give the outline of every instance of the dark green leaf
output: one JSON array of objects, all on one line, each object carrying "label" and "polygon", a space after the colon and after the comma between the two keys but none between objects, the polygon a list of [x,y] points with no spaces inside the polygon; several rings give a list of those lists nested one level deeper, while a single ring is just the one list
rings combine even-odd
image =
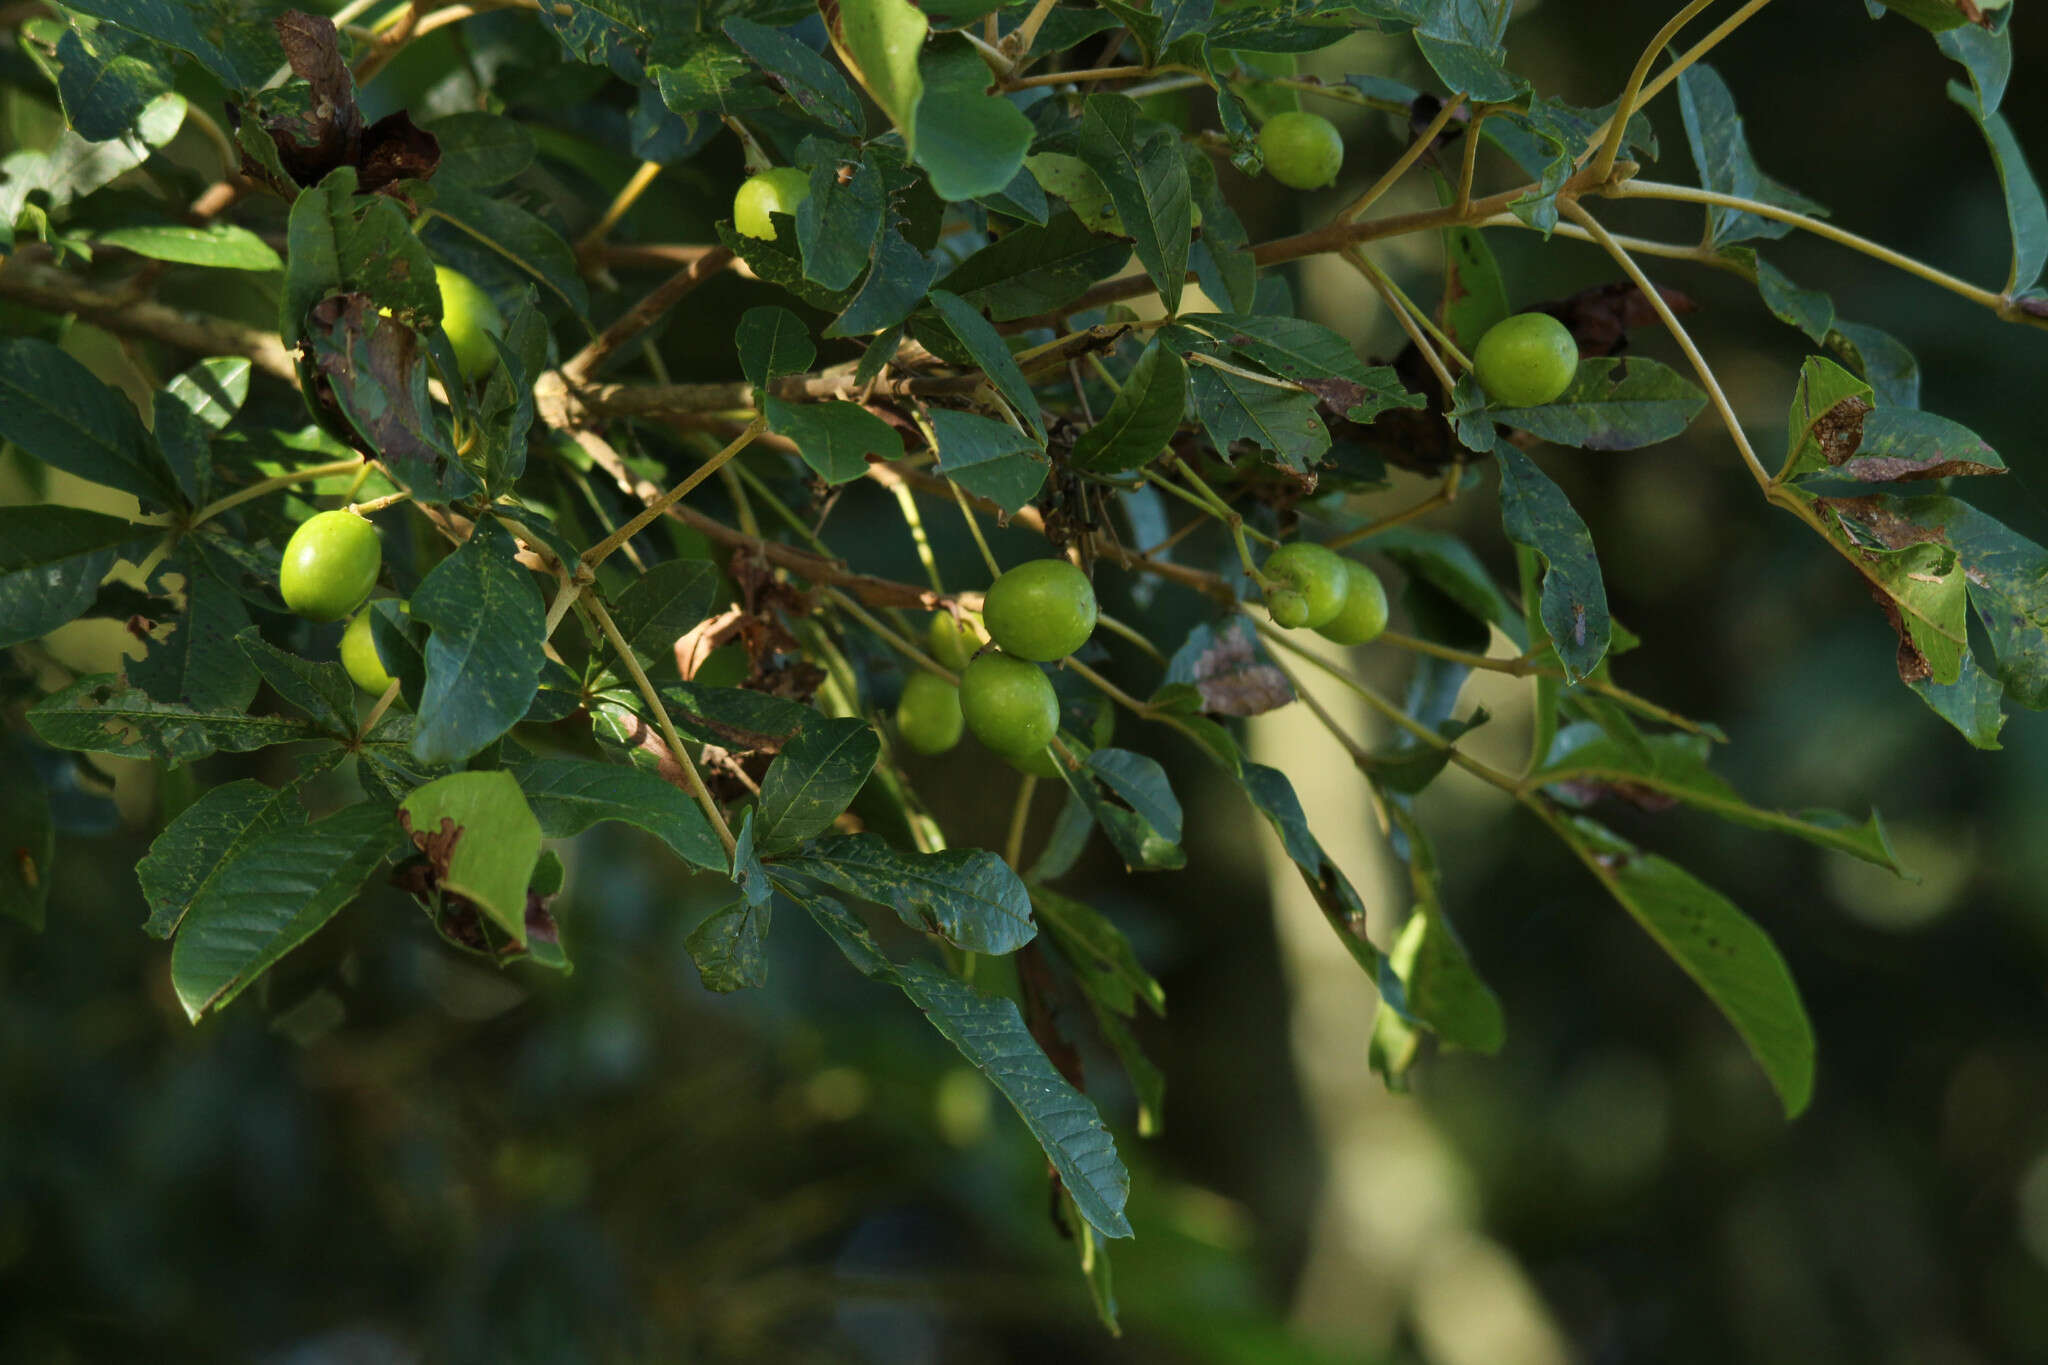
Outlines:
[{"label": "dark green leaf", "polygon": [[1766,934],[1728,900],[1675,864],[1644,852],[1583,816],[1556,819],[1557,830],[1594,876],[1701,988],[1737,1029],[1775,1088],[1789,1118],[1805,1109],[1812,1092],[1815,1045],[1811,1027],[1789,970]]},{"label": "dark green leaf", "polygon": [[1196,363],[1189,366],[1190,393],[1194,411],[1220,455],[1230,458],[1232,443],[1243,439],[1267,454],[1277,466],[1298,476],[1305,475],[1330,446],[1330,434],[1318,414],[1316,396],[1294,385],[1255,379],[1208,364]]},{"label": "dark green leaf", "polygon": [[2048,267],[2048,204],[2004,115],[1983,110],[1972,91],[1951,82],[1948,95],[1977,119],[1987,140],[2003,188],[2011,238],[2013,255],[2004,293],[2011,295],[2030,289],[2040,280],[2044,267]]},{"label": "dark green leaf", "polygon": [[781,31],[736,15],[723,20],[723,30],[801,110],[843,134],[857,137],[863,130],[864,122],[859,101],[839,71],[805,45]]},{"label": "dark green leaf", "polygon": [[1480,229],[1456,226],[1444,229],[1445,273],[1441,320],[1449,336],[1469,353],[1481,336],[1510,313],[1505,287],[1498,265]]},{"label": "dark green leaf", "polygon": [[838,400],[797,403],[769,397],[762,408],[770,431],[792,440],[807,465],[829,484],[843,483],[865,475],[870,455],[883,460],[899,458],[903,451],[902,439],[891,426],[856,403]]},{"label": "dark green leaf", "polygon": [[792,740],[785,744],[762,780],[759,805],[760,839],[763,851],[790,847],[828,829],[864,786],[880,753],[880,740],[873,727],[860,718],[817,718],[807,723]]},{"label": "dark green leaf", "polygon": [[274,70],[284,64],[284,53],[263,6],[253,14],[227,14],[206,0],[79,0],[66,8],[122,27],[161,44],[187,53],[231,89],[253,91],[260,88]]},{"label": "dark green leaf", "polygon": [[620,634],[636,652],[651,661],[670,658],[676,640],[709,616],[719,590],[719,572],[713,564],[700,560],[672,560],[652,565],[620,594],[612,613]]},{"label": "dark green leaf", "polygon": [[257,690],[258,673],[235,641],[235,635],[250,625],[247,609],[234,589],[198,564],[186,564],[185,606],[171,624],[168,640],[150,639],[146,657],[128,663],[126,676],[156,701],[181,705],[205,712],[246,711]]},{"label": "dark green leaf", "polygon": [[1885,508],[1914,525],[1938,532],[1954,548],[1961,565],[1969,597],[1994,651],[1998,681],[2015,702],[2032,710],[2048,709],[2048,552],[1974,507],[1952,498],[1936,495],[1911,499],[1885,499]]},{"label": "dark green leaf", "polygon": [[838,835],[816,841],[802,855],[777,859],[777,871],[800,874],[895,911],[903,923],[916,930],[937,935],[964,951],[1003,954],[1013,952],[1036,936],[1029,896],[1017,874],[997,855],[987,850],[949,850],[930,854],[901,852],[875,834]]},{"label": "dark green leaf", "polygon": [[1095,235],[1072,212],[1055,213],[1044,227],[1016,228],[965,259],[941,280],[943,287],[999,321],[1037,315],[1072,301],[1093,283],[1117,273],[1129,258],[1129,246]]},{"label": "dark green leaf", "polygon": [[1540,554],[1548,567],[1543,577],[1541,616],[1570,680],[1591,673],[1609,648],[1610,617],[1603,579],[1589,533],[1563,492],[1520,451],[1504,443],[1499,449],[1503,527],[1509,539]]},{"label": "dark green leaf", "polygon": [[1654,360],[1631,356],[1623,378],[1614,377],[1620,362],[1611,356],[1583,360],[1569,388],[1550,404],[1533,408],[1489,409],[1487,416],[1503,424],[1530,432],[1553,443],[1603,451],[1631,450],[1669,440],[1680,434],[1706,405],[1706,395],[1694,383]]},{"label": "dark green leaf", "polygon": [[918,63],[924,91],[915,116],[916,161],[929,172],[932,189],[945,201],[969,200],[1003,190],[1016,177],[1033,137],[1031,121],[1005,97],[987,92],[991,74],[980,56],[962,39],[945,39],[927,45]]},{"label": "dark green leaf", "polygon": [[1828,346],[1843,356],[1850,368],[1872,387],[1878,406],[1911,408],[1919,405],[1920,374],[1918,363],[1911,351],[1891,335],[1877,328],[1849,322],[1838,322],[1828,339]]},{"label": "dark green leaf", "polygon": [[1180,151],[1179,131],[1171,126],[1143,118],[1136,103],[1123,95],[1095,94],[1085,100],[1077,152],[1100,179],[1134,241],[1137,255],[1155,284],[1169,313],[1178,310],[1187,268],[1192,219],[1191,185]]},{"label": "dark green leaf", "polygon": [[963,412],[934,408],[928,414],[938,441],[939,471],[970,492],[990,499],[1011,513],[1021,508],[1035,495],[1047,476],[1048,460],[1041,445],[1025,433],[1005,423]]},{"label": "dark green leaf", "polygon": [[412,598],[412,616],[432,629],[425,652],[426,673],[412,752],[426,763],[455,763],[467,758],[501,736],[524,715],[535,695],[543,658],[544,608],[528,572],[516,562],[513,538],[492,520],[478,521],[472,536],[425,577]]},{"label": "dark green leaf", "polygon": [[938,263],[914,246],[896,226],[889,226],[880,233],[866,280],[850,302],[840,298],[822,306],[845,309],[824,333],[830,337],[859,336],[898,325],[920,304],[938,269]]},{"label": "dark green leaf", "polygon": [[1076,972],[1090,998],[1118,1014],[1130,1017],[1140,999],[1161,1017],[1165,1012],[1165,993],[1156,980],[1145,970],[1126,936],[1101,911],[1035,884],[1029,891],[1040,920]]},{"label": "dark green leaf", "polygon": [[501,258],[532,276],[546,289],[561,299],[577,317],[588,314],[588,295],[570,246],[553,227],[527,210],[471,190],[450,186],[438,187],[431,211]]},{"label": "dark green leaf", "polygon": [[1757,284],[1760,296],[1774,316],[1803,332],[1816,343],[1825,343],[1834,326],[1835,314],[1831,297],[1823,291],[1800,289],[1789,278],[1747,246],[1726,246],[1717,254],[1733,262]]},{"label": "dark green leaf", "polygon": [[273,833],[301,826],[306,819],[294,786],[276,790],[246,779],[210,788],[164,829],[135,869],[150,912],[143,928],[157,938],[169,938],[197,897],[233,863],[245,848]]},{"label": "dark green leaf", "polygon": [[1061,1076],[1034,1040],[1012,1000],[988,996],[921,963],[897,967],[882,954],[859,921],[831,898],[792,893],[863,974],[899,987],[951,1043],[1009,1100],[1039,1143],[1084,1220],[1108,1237],[1131,1236],[1131,1228],[1123,1212],[1130,1184],[1111,1137],[1092,1104]]},{"label": "dark green leaf", "polygon": [[1745,826],[1787,834],[1903,874],[1878,814],[1859,824],[1834,811],[1781,812],[1752,806],[1708,766],[1711,744],[1705,737],[1683,734],[1662,734],[1641,738],[1642,752],[1634,752],[1593,725],[1580,723],[1560,731],[1544,764],[1530,775],[1570,805],[1589,804],[1607,791],[1620,791],[1632,798],[1645,791],[1680,801]]},{"label": "dark green leaf", "polygon": [[1069,460],[1074,468],[1101,473],[1121,473],[1140,469],[1161,453],[1185,416],[1188,390],[1186,366],[1178,354],[1154,340],[1141,354],[1107,412],[1077,440]]},{"label": "dark green leaf", "polygon": [[355,687],[340,663],[310,661],[272,646],[253,625],[237,633],[235,642],[268,685],[286,702],[307,715],[315,724],[338,738],[351,738],[355,730]]},{"label": "dark green leaf", "polygon": [[1377,980],[1382,976],[1382,959],[1369,938],[1366,908],[1355,889],[1311,833],[1298,797],[1284,774],[1276,769],[1249,762],[1242,764],[1238,776],[1246,796],[1279,836],[1283,847],[1342,944],[1361,968]]},{"label": "dark green leaf", "polygon": [[755,904],[743,898],[713,912],[688,935],[686,945],[705,989],[721,993],[767,985],[765,941],[771,919],[772,899]]},{"label": "dark green leaf", "polygon": [[181,505],[178,484],[128,399],[105,385],[77,361],[44,340],[21,336],[0,338],[0,437],[15,443],[29,455],[59,469],[167,507]]},{"label": "dark green leaf", "polygon": [[46,504],[0,507],[0,575],[30,570],[45,570],[66,560],[103,551],[118,551],[161,534],[159,528],[83,508]]},{"label": "dark green leaf", "polygon": [[441,155],[432,182],[438,187],[455,185],[471,189],[487,189],[511,180],[532,164],[537,146],[531,132],[518,119],[480,111],[464,111],[432,119],[422,126],[436,138]]},{"label": "dark green leaf", "polygon": [[774,377],[808,371],[816,356],[816,349],[804,324],[786,309],[772,306],[750,308],[740,318],[733,335],[742,369],[749,382],[758,387],[765,386]]},{"label": "dark green leaf", "polygon": [[[1768,177],[1756,164],[1728,86],[1708,64],[1698,63],[1684,71],[1678,78],[1681,111],[1703,188],[1732,196],[1756,200],[1807,215],[1825,215],[1824,207]],[[1721,206],[1708,206],[1708,245],[1718,247],[1747,240],[1780,238],[1793,231],[1792,224]]]},{"label": "dark green leaf", "polygon": [[2000,750],[1999,735],[2006,718],[2002,708],[2003,686],[1996,677],[1980,668],[1973,657],[1965,655],[1956,682],[1941,685],[1928,678],[1909,684],[1934,712],[1951,725],[1974,747],[1987,750]]},{"label": "dark green leaf", "polygon": [[1045,431],[1037,399],[1000,333],[970,305],[947,290],[933,288],[928,296],[950,330],[970,354],[1017,415],[1040,441],[1044,441]]},{"label": "dark green leaf", "polygon": [[58,39],[56,57],[61,66],[57,85],[66,120],[77,135],[93,143],[111,140],[130,130],[145,107],[172,86],[172,74],[154,58],[154,49],[136,35],[108,24],[88,31],[68,26]]},{"label": "dark green leaf", "polygon": [[90,675],[43,699],[26,713],[31,725],[45,741],[57,747],[131,758],[159,758],[177,764],[217,751],[244,752],[277,744],[322,737],[317,729],[296,718],[245,715],[242,707],[201,710],[177,704],[154,702],[141,688],[130,686],[115,675]]},{"label": "dark green leaf", "polygon": [[400,832],[389,810],[364,802],[307,825],[295,824],[236,846],[231,860],[197,891],[179,927],[171,958],[171,983],[191,1020],[224,1005],[283,956],[314,933],[351,899],[397,841]]},{"label": "dark green leaf", "polygon": [[[823,144],[810,171],[810,192],[798,206],[795,214],[796,232],[806,276],[824,288],[836,291],[850,288],[866,268],[884,220],[886,195],[881,175],[870,162],[846,159],[835,144]],[[817,144],[806,143],[807,151]]]},{"label": "dark green leaf", "polygon": [[702,809],[680,789],[652,773],[634,767],[572,759],[532,759],[510,765],[546,838],[569,838],[602,821],[625,823],[655,835],[688,864],[714,872],[725,873],[727,858]]}]

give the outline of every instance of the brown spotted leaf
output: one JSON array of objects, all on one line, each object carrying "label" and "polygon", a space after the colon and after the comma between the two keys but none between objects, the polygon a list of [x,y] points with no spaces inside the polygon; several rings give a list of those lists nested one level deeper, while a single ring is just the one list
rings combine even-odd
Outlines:
[{"label": "brown spotted leaf", "polygon": [[1285,675],[1264,655],[1250,621],[1235,617],[1220,627],[1197,626],[1170,662],[1165,682],[1191,685],[1199,695],[1204,713],[1243,716],[1262,714],[1292,702],[1296,696]]},{"label": "brown spotted leaf", "polygon": [[312,366],[368,452],[384,461],[398,480],[428,502],[447,502],[476,490],[475,477],[457,457],[452,441],[433,405],[428,388],[428,369],[414,330],[396,318],[384,316],[365,294],[353,293],[326,298],[310,311],[304,338]]},{"label": "brown spotted leaf", "polygon": [[[1538,304],[1531,311],[1547,313],[1565,324],[1577,341],[1582,358],[1623,354],[1630,329],[1658,324],[1660,318],[1646,295],[1632,282],[1626,281],[1591,287],[1566,298]],[[1699,305],[1689,296],[1675,289],[1658,285],[1659,295],[1674,314],[1685,315],[1697,311]]]}]

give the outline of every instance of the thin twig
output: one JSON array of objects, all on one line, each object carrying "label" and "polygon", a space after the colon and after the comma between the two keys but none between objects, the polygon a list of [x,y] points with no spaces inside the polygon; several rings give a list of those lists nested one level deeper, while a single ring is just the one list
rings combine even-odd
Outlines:
[{"label": "thin twig", "polygon": [[704,783],[694,761],[684,746],[665,705],[608,611],[595,596],[585,595],[578,599],[577,607],[595,622],[617,655],[650,711],[684,781],[684,787],[705,812],[729,857],[736,852],[737,842],[720,809]]},{"label": "thin twig", "polygon": [[1577,201],[1562,201],[1561,210],[1587,230],[1632,280],[1659,317],[1695,370],[1742,456],[1760,485],[1769,488],[1770,476],[1755,453],[1734,411],[1711,368],[1658,290],[1631,257]]}]

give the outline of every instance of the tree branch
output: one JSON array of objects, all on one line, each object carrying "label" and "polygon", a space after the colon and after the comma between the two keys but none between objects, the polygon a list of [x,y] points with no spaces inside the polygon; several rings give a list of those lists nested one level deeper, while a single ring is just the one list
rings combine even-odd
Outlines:
[{"label": "tree branch", "polygon": [[115,334],[142,337],[202,355],[236,355],[245,357],[265,372],[294,385],[299,381],[292,359],[276,333],[126,295],[93,289],[63,269],[26,260],[18,253],[0,265],[0,296],[47,312],[73,315]]}]

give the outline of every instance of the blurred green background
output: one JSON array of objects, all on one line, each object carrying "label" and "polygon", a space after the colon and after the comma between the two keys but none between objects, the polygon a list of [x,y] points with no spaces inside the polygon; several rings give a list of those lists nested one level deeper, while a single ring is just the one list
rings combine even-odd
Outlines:
[{"label": "blurred green background", "polygon": [[[1450,778],[1423,802],[1448,869],[1450,910],[1510,1019],[1501,1056],[1425,1058],[1409,1097],[1388,1097],[1364,1065],[1372,998],[1235,802],[1162,736],[1120,734],[1168,762],[1189,812],[1189,870],[1131,880],[1097,850],[1066,885],[1118,919],[1167,988],[1170,1015],[1143,1036],[1170,1078],[1163,1133],[1142,1141],[1115,1069],[1087,1054],[1134,1180],[1135,1241],[1113,1248],[1124,1337],[1103,1334],[1048,1211],[1042,1164],[1021,1128],[901,999],[860,979],[792,912],[777,924],[767,991],[717,998],[699,988],[682,940],[713,900],[647,841],[600,831],[571,843],[560,915],[576,972],[495,971],[451,954],[399,892],[370,895],[219,1020],[188,1027],[132,880],[164,795],[146,772],[125,774],[121,810],[80,790],[60,858],[47,933],[0,932],[0,1360],[31,1362],[983,1362],[1884,1362],[1954,1365],[2048,1358],[2048,721],[2015,716],[1999,753],[1973,752],[1894,679],[1892,635],[1856,580],[1788,518],[1765,511],[1723,435],[1704,418],[1689,439],[1635,455],[1542,454],[1593,527],[1617,614],[1647,641],[1616,668],[1623,684],[1727,729],[1723,771],[1760,804],[1883,809],[1916,884],[1692,815],[1607,812],[1627,835],[1703,873],[1773,934],[1802,985],[1822,1050],[1813,1109],[1788,1126],[1726,1023],[1538,826]],[[1859,0],[1784,0],[1717,53],[1765,169],[1831,206],[1838,221],[1975,280],[2005,271],[2002,201],[1977,131],[1941,91],[1958,70],[1903,21],[1866,22]],[[2031,475],[2048,341],[1822,242],[1768,246],[1771,261],[1919,353],[1925,406],[1973,425],[2018,472],[1963,493],[2048,543],[2047,483]],[[1776,450],[1802,344],[1733,276],[1656,269],[1702,302],[1693,327],[1762,449]],[[1514,67],[1566,99],[1606,101],[1667,6],[1545,0],[1513,29]],[[1288,713],[1254,725],[1257,752],[1293,775],[1320,833],[1383,915],[1399,908],[1360,781]],[[957,842],[999,843],[1012,788],[968,751],[915,770]],[[1593,248],[1493,232],[1518,305],[1614,278]],[[576,95],[582,71],[498,77],[516,112],[569,138],[617,139],[624,112]],[[663,178],[627,226],[641,240],[701,240],[730,157]],[[2021,6],[2009,119],[2048,168],[2048,35]],[[1320,318],[1389,356],[1399,337],[1353,280],[1315,266],[1298,284]],[[878,568],[916,576],[887,498],[856,490],[835,522]],[[385,104],[449,102],[450,51],[423,42],[372,90]],[[1255,238],[1341,204],[1232,181]],[[518,68],[537,49],[512,14],[460,26],[470,59]],[[1310,68],[1421,76],[1405,45],[1366,40],[1311,58]],[[1504,571],[1495,500],[1482,490],[1440,517]],[[1353,190],[1402,145],[1384,116],[1349,120]],[[1197,608],[1169,594],[1117,607],[1175,641]],[[1610,206],[1609,226],[1684,240],[1693,214]],[[1664,179],[1691,179],[1674,101],[1655,105]],[[1435,244],[1401,242],[1381,258],[1426,298]],[[678,326],[662,342],[679,374],[726,343]],[[1490,744],[1517,751],[1515,693],[1489,688]],[[283,769],[220,758],[200,765],[201,784]],[[710,311],[761,287],[730,280],[699,296]],[[952,524],[933,523],[950,563],[972,553]],[[1397,685],[1400,663],[1366,650],[1359,666]],[[1114,671],[1145,691],[1145,661],[1119,656]]]}]

